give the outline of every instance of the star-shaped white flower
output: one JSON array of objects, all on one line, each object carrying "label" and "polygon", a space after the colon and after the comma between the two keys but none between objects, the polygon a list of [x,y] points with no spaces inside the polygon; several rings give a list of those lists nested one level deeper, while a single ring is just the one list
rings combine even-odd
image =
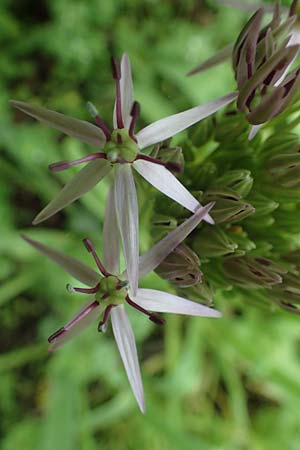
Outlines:
[{"label": "star-shaped white flower", "polygon": [[[45,108],[18,101],[12,101],[12,105],[29,115],[65,133],[102,150],[76,161],[55,163],[49,167],[56,172],[81,163],[89,162],[34,219],[33,224],[37,224],[47,219],[89,191],[107,175],[113,171],[115,176],[115,204],[124,253],[128,269],[128,277],[135,293],[138,281],[138,269],[137,264],[139,252],[138,211],[137,197],[132,167],[153,186],[192,212],[196,211],[200,204],[178,180],[164,165],[161,161],[153,159],[141,151],[145,148],[167,139],[217,111],[237,98],[237,93],[231,93],[204,105],[198,106],[188,110],[157,121],[136,133],[134,131],[135,125],[139,112],[138,102],[134,102],[131,69],[129,58],[126,52],[122,58],[120,66],[116,59],[112,59],[113,73],[116,84],[116,98],[113,119],[114,128],[111,132],[109,127],[101,120],[95,108],[90,103],[89,108],[95,119],[97,126],[87,122],[71,118]],[[205,219],[208,223],[213,223],[212,219],[208,214]]]},{"label": "star-shaped white flower", "polygon": [[[103,265],[98,257],[93,245],[89,240],[85,239],[84,243],[87,249],[93,256],[101,275],[77,260],[27,237],[22,237],[37,250],[60,266],[76,279],[90,287],[86,288],[75,288],[68,285],[69,291],[93,295],[93,300],[88,302],[82,310],[77,314],[64,326],[49,337],[50,350],[55,350],[68,341],[96,320],[102,318],[98,326],[98,331],[104,331],[109,316],[111,316],[113,331],[129,381],[138,404],[143,413],[145,409],[143,389],[134,335],[127,315],[125,305],[128,305],[147,315],[151,321],[157,324],[163,324],[164,320],[152,312],[165,312],[210,317],[218,317],[222,315],[217,311],[208,307],[165,292],[151,289],[138,289],[134,296],[131,284],[126,279],[126,272],[120,274],[119,257],[118,227],[114,203],[114,197],[110,191],[105,218],[103,238]],[[139,279],[157,267],[170,252],[174,250],[199,223],[214,205],[211,203],[198,211],[169,234],[139,259]]]}]

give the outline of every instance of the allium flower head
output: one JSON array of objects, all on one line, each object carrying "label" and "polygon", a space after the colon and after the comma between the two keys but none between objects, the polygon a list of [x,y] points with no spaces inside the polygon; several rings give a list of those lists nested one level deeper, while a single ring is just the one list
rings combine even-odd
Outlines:
[{"label": "allium flower head", "polygon": [[[113,118],[113,131],[103,122],[94,106],[89,104],[89,109],[95,120],[96,125],[68,117],[41,107],[17,101],[11,102],[14,106],[33,117],[67,134],[99,148],[101,152],[93,153],[76,161],[68,162],[64,161],[50,165],[52,171],[60,171],[81,163],[88,163],[37,216],[32,223],[37,224],[47,219],[86,193],[111,172],[115,175],[114,184],[115,208],[125,257],[128,269],[128,277],[135,293],[137,288],[138,274],[137,264],[139,251],[138,208],[137,198],[132,168],[156,188],[192,212],[196,211],[201,205],[168,169],[168,163],[164,163],[159,159],[154,159],[141,151],[145,148],[164,140],[185,129],[215,112],[235,99],[237,93],[230,93],[207,104],[198,106],[183,112],[157,121],[136,133],[135,127],[139,112],[139,104],[133,100],[133,87],[130,62],[128,55],[124,53],[120,65],[116,58],[112,59],[113,76],[116,84],[116,97]],[[213,223],[212,218],[207,214],[206,221]]]},{"label": "allium flower head", "polygon": [[[134,293],[133,288],[128,280],[126,271],[120,274],[119,259],[119,248],[116,237],[118,232],[116,220],[113,216],[108,214],[105,218],[105,222],[103,238],[103,263],[101,262],[91,241],[87,239],[83,240],[85,247],[92,255],[97,266],[99,273],[75,259],[27,237],[22,237],[38,251],[59,265],[71,275],[89,287],[75,287],[67,285],[68,290],[73,293],[79,293],[92,296],[92,300],[64,326],[60,328],[49,337],[50,350],[55,350],[68,341],[96,320],[98,320],[98,329],[101,333],[106,329],[108,318],[111,317],[113,331],[128,378],[137,401],[141,410],[144,411],[144,397],[135,341],[133,332],[126,312],[125,305],[132,307],[148,317],[154,323],[162,325],[165,321],[153,312],[166,312],[196,316],[220,317],[220,312],[202,305],[168,293],[150,289],[139,289]],[[197,210],[197,212],[169,234],[139,259],[139,277],[142,277],[157,267],[169,253],[173,251],[201,221],[213,206],[213,203]]]}]

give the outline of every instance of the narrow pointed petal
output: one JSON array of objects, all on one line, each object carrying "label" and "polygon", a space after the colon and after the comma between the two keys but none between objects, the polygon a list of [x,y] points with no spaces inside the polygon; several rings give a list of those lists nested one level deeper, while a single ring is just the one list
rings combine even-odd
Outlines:
[{"label": "narrow pointed petal", "polygon": [[142,382],[134,334],[123,304],[112,309],[111,314],[112,326],[114,335],[126,372],[127,376],[135,397],[140,408],[143,414],[145,410],[144,395]]},{"label": "narrow pointed petal", "polygon": [[[140,175],[161,192],[169,197],[192,212],[195,212],[201,205],[170,171],[163,166],[158,164],[143,160],[136,160],[133,165]],[[204,220],[210,223],[214,223],[213,219],[208,215]]]},{"label": "narrow pointed petal", "polygon": [[258,125],[254,125],[252,126],[250,131],[249,134],[248,138],[250,142],[255,137],[261,128],[262,126],[262,124]]},{"label": "narrow pointed petal", "polygon": [[70,180],[53,200],[36,216],[33,222],[34,225],[44,221],[76,200],[89,191],[109,173],[111,169],[111,164],[107,161],[100,158],[89,163],[82,169]]},{"label": "narrow pointed petal", "polygon": [[138,272],[139,250],[139,236],[138,213],[138,206],[136,190],[133,176],[130,164],[125,164],[116,166],[115,191],[115,199],[116,213],[121,237],[126,264],[128,280],[131,288],[132,294],[135,295],[138,285]]},{"label": "narrow pointed petal", "polygon": [[103,263],[105,268],[109,273],[116,274],[120,274],[120,253],[119,230],[117,220],[115,207],[114,192],[114,187],[111,187],[107,199],[104,222],[103,233]]},{"label": "narrow pointed petal", "polygon": [[[128,128],[130,124],[131,118],[130,114],[132,107],[134,99],[133,83],[132,79],[131,66],[129,57],[127,53],[124,53],[122,57],[121,64],[121,78],[120,82],[121,98],[121,102],[122,116],[125,128]],[[114,111],[114,118],[113,116],[114,124],[114,128],[118,127],[117,126],[116,113],[116,105]]]},{"label": "narrow pointed petal", "polygon": [[237,92],[233,92],[214,100],[204,105],[200,105],[180,113],[172,115],[157,121],[138,132],[136,136],[140,150],[169,138],[182,131],[194,124],[211,115],[223,107],[227,105],[236,99],[238,94]]},{"label": "narrow pointed petal", "polygon": [[217,52],[211,57],[204,61],[196,67],[189,72],[188,72],[187,76],[190,76],[207,70],[220,64],[221,64],[231,57],[232,52],[234,47],[234,43],[231,43]]},{"label": "narrow pointed petal", "polygon": [[174,230],[167,234],[168,235],[155,245],[146,253],[140,257],[139,268],[139,278],[143,277],[153,270],[181,243],[197,226],[203,219],[214,205],[214,201],[202,208],[199,208],[193,216],[186,220]]},{"label": "narrow pointed petal", "polygon": [[[89,308],[88,304],[78,313],[62,328],[48,339],[51,339],[49,349],[50,352],[55,351],[63,345],[68,342],[91,325],[95,321],[100,317],[102,308],[101,309],[100,305],[93,307]],[[54,335],[57,334],[57,337]],[[95,304],[98,302],[94,302]]]},{"label": "narrow pointed petal", "polygon": [[222,317],[220,312],[208,307],[174,295],[161,291],[149,289],[139,289],[135,298],[136,303],[144,308],[154,312],[161,312],[181,314],[194,316],[213,317]]},{"label": "narrow pointed petal", "polygon": [[64,269],[67,273],[81,282],[89,286],[94,286],[98,283],[100,279],[100,275],[92,269],[74,258],[64,254],[61,252],[53,249],[41,243],[26,236],[22,235],[22,238],[29,244],[42,254]]},{"label": "narrow pointed petal", "polygon": [[68,135],[76,138],[93,146],[101,148],[105,145],[106,139],[104,134],[100,128],[88,122],[72,118],[40,106],[14,100],[10,102],[14,107],[22,111],[32,117],[54,128],[59,130]]}]

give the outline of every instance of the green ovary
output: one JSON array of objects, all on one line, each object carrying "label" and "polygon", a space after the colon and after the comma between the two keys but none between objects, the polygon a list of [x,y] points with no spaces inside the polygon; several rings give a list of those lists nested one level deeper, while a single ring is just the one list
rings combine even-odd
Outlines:
[{"label": "green ovary", "polygon": [[[126,286],[120,288],[120,283],[123,283],[115,276],[111,275],[101,280],[99,285],[99,289],[95,296],[96,300],[100,301],[100,305],[103,300],[109,304],[119,305],[124,303],[126,299],[127,294],[127,290]],[[101,298],[105,295],[104,299]]]},{"label": "green ovary", "polygon": [[120,158],[125,161],[129,162],[133,162],[136,158],[139,152],[138,147],[136,143],[129,135],[127,129],[117,129],[112,132],[110,141],[105,146],[104,150],[107,155],[108,159],[112,162],[117,162],[118,158]]}]

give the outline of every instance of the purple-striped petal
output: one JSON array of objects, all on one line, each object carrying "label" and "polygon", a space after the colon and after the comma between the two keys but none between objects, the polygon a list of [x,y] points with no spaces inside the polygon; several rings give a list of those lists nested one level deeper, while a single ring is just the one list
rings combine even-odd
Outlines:
[{"label": "purple-striped petal", "polygon": [[120,270],[120,252],[119,231],[116,214],[114,194],[114,187],[112,186],[108,194],[106,205],[104,221],[103,234],[103,263],[106,270],[110,273],[115,274],[119,274]]},{"label": "purple-striped petal", "polygon": [[138,285],[138,273],[139,251],[139,236],[138,213],[138,206],[136,190],[133,176],[130,164],[125,164],[116,166],[115,189],[115,200],[116,212],[126,263],[127,276],[130,284],[132,294],[135,295]]},{"label": "purple-striped petal", "polygon": [[166,117],[151,124],[140,131],[136,135],[136,136],[140,150],[154,144],[165,140],[184,130],[194,124],[213,114],[221,108],[227,105],[236,99],[238,94],[237,92],[233,92],[214,100],[206,104],[197,106],[183,112]]},{"label": "purple-striped petal", "polygon": [[112,326],[114,335],[126,372],[127,376],[135,397],[140,408],[143,413],[145,412],[144,394],[136,346],[134,334],[123,304],[112,309],[111,314]]},{"label": "purple-striped petal", "polygon": [[[170,171],[163,166],[158,164],[143,160],[136,160],[133,165],[140,175],[144,178],[158,190],[174,200],[181,205],[188,209],[189,211],[194,212],[201,206],[198,201],[180,182]],[[210,223],[214,223],[213,219],[208,215],[204,220]]]},{"label": "purple-striped petal", "polygon": [[68,135],[76,138],[91,145],[99,148],[103,148],[106,142],[105,136],[101,129],[91,123],[73,118],[37,105],[33,105],[28,103],[13,100],[11,103],[14,107],[22,111],[32,117]]},{"label": "purple-striped petal", "polygon": [[82,169],[70,180],[53,200],[36,216],[33,222],[34,225],[44,221],[72,203],[90,190],[110,172],[111,166],[108,161],[101,159],[97,159],[89,163]]},{"label": "purple-striped petal", "polygon": [[94,286],[98,283],[101,278],[99,274],[89,267],[82,263],[78,260],[74,258],[64,254],[28,237],[23,235],[22,238],[29,244],[42,254],[64,269],[68,273],[73,277],[85,284],[89,286]]},{"label": "purple-striped petal", "polygon": [[215,317],[221,317],[221,313],[213,309],[195,302],[161,291],[149,289],[139,289],[134,300],[137,304],[146,309],[151,311],[190,315],[192,316]]},{"label": "purple-striped petal", "polygon": [[139,266],[139,278],[143,277],[153,270],[181,243],[197,226],[211,209],[214,205],[214,201],[202,208],[199,208],[194,215],[193,215],[174,230],[167,234],[168,235],[155,245],[146,253],[140,257]]}]

